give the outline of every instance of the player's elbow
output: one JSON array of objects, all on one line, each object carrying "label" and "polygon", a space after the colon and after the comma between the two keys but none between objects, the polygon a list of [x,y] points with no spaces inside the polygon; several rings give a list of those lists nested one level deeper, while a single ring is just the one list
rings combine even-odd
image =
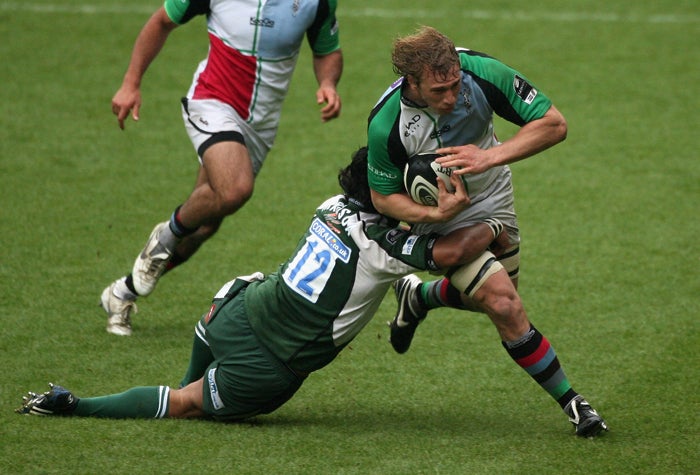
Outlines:
[{"label": "player's elbow", "polygon": [[568,132],[568,125],[564,116],[553,106],[552,106],[546,115],[549,122],[549,126],[550,136],[553,143],[558,143],[563,141],[566,139]]},{"label": "player's elbow", "polygon": [[391,206],[388,199],[387,195],[383,195],[371,189],[370,193],[372,204],[376,210],[380,213],[384,215],[390,215],[391,210]]},{"label": "player's elbow", "polygon": [[562,142],[567,138],[568,130],[568,125],[566,121],[562,115],[561,121],[559,121],[555,126],[555,131],[554,136],[558,139],[557,141],[558,143]]},{"label": "player's elbow", "polygon": [[382,201],[378,201],[372,200],[372,204],[378,213],[382,214],[382,215],[391,217],[391,208],[385,205]]}]

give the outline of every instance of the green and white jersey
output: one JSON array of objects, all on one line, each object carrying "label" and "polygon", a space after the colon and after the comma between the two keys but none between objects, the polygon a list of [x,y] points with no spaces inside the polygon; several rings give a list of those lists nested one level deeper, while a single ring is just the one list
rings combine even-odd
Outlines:
[{"label": "green and white jersey", "polygon": [[254,282],[247,287],[245,297],[246,310],[252,329],[263,345],[295,371],[308,373],[327,365],[348,344],[373,317],[392,282],[403,276],[419,270],[437,270],[431,254],[438,235],[417,235],[396,227],[397,223],[379,215],[363,211],[361,207],[338,195],[326,201],[317,209],[314,217],[292,256],[279,270],[262,281]]},{"label": "green and white jersey", "polygon": [[[419,107],[402,96],[403,77],[399,79],[388,88],[371,111],[368,122],[368,175],[370,188],[384,195],[404,192],[403,171],[408,158],[418,153],[431,152],[441,147],[473,144],[483,149],[491,148],[499,143],[494,132],[493,113],[515,124],[521,126],[544,115],[552,104],[546,96],[532,85],[522,74],[492,57],[466,49],[458,49],[462,72],[461,99],[450,114],[440,116],[428,107]],[[503,167],[495,167],[481,174],[464,176],[465,184],[472,203],[484,198],[483,194],[501,173]]]}]

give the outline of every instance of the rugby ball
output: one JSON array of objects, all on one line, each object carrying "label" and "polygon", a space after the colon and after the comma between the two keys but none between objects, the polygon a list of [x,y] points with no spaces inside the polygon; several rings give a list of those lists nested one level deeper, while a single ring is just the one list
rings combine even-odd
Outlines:
[{"label": "rugby ball", "polygon": [[404,184],[408,193],[415,202],[429,206],[437,206],[438,202],[438,195],[437,178],[441,179],[449,192],[454,192],[454,187],[449,180],[453,169],[443,167],[434,161],[442,155],[431,152],[415,154],[409,158],[404,170]]}]

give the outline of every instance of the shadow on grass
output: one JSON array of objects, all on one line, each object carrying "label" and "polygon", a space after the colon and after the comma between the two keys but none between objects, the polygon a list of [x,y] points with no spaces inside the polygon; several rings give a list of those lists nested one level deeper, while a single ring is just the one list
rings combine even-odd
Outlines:
[{"label": "shadow on grass", "polygon": [[[441,437],[462,436],[466,433],[473,437],[497,440],[501,437],[531,436],[534,432],[532,415],[516,411],[509,413],[505,407],[503,413],[497,407],[485,408],[476,408],[464,406],[447,408],[426,406],[418,407],[381,409],[374,406],[359,408],[339,407],[332,411],[330,407],[281,409],[270,415],[258,416],[248,420],[223,424],[254,430],[268,430],[280,433],[313,430],[371,435],[373,432],[384,437],[404,438],[406,434],[427,433],[433,432],[439,433]],[[553,428],[562,432],[568,429],[564,419],[561,425]],[[201,421],[203,423],[222,424],[214,421]]]}]

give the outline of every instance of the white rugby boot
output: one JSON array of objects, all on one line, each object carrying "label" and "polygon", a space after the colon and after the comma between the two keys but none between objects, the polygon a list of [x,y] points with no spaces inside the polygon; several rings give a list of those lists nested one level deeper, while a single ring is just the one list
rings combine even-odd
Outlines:
[{"label": "white rugby boot", "polygon": [[131,321],[131,314],[138,311],[135,303],[135,299],[123,298],[118,297],[114,292],[115,287],[122,278],[110,284],[102,293],[100,305],[108,314],[107,332],[121,336],[130,336],[132,332]]},{"label": "white rugby boot", "polygon": [[[133,282],[134,288],[139,296],[147,296],[153,291],[159,279],[165,271],[168,263],[172,256],[177,239],[172,234],[169,228],[169,222],[167,221],[157,225],[153,230],[144,248],[136,259],[132,271]],[[170,247],[162,242],[161,236],[166,233],[169,233]]]}]

